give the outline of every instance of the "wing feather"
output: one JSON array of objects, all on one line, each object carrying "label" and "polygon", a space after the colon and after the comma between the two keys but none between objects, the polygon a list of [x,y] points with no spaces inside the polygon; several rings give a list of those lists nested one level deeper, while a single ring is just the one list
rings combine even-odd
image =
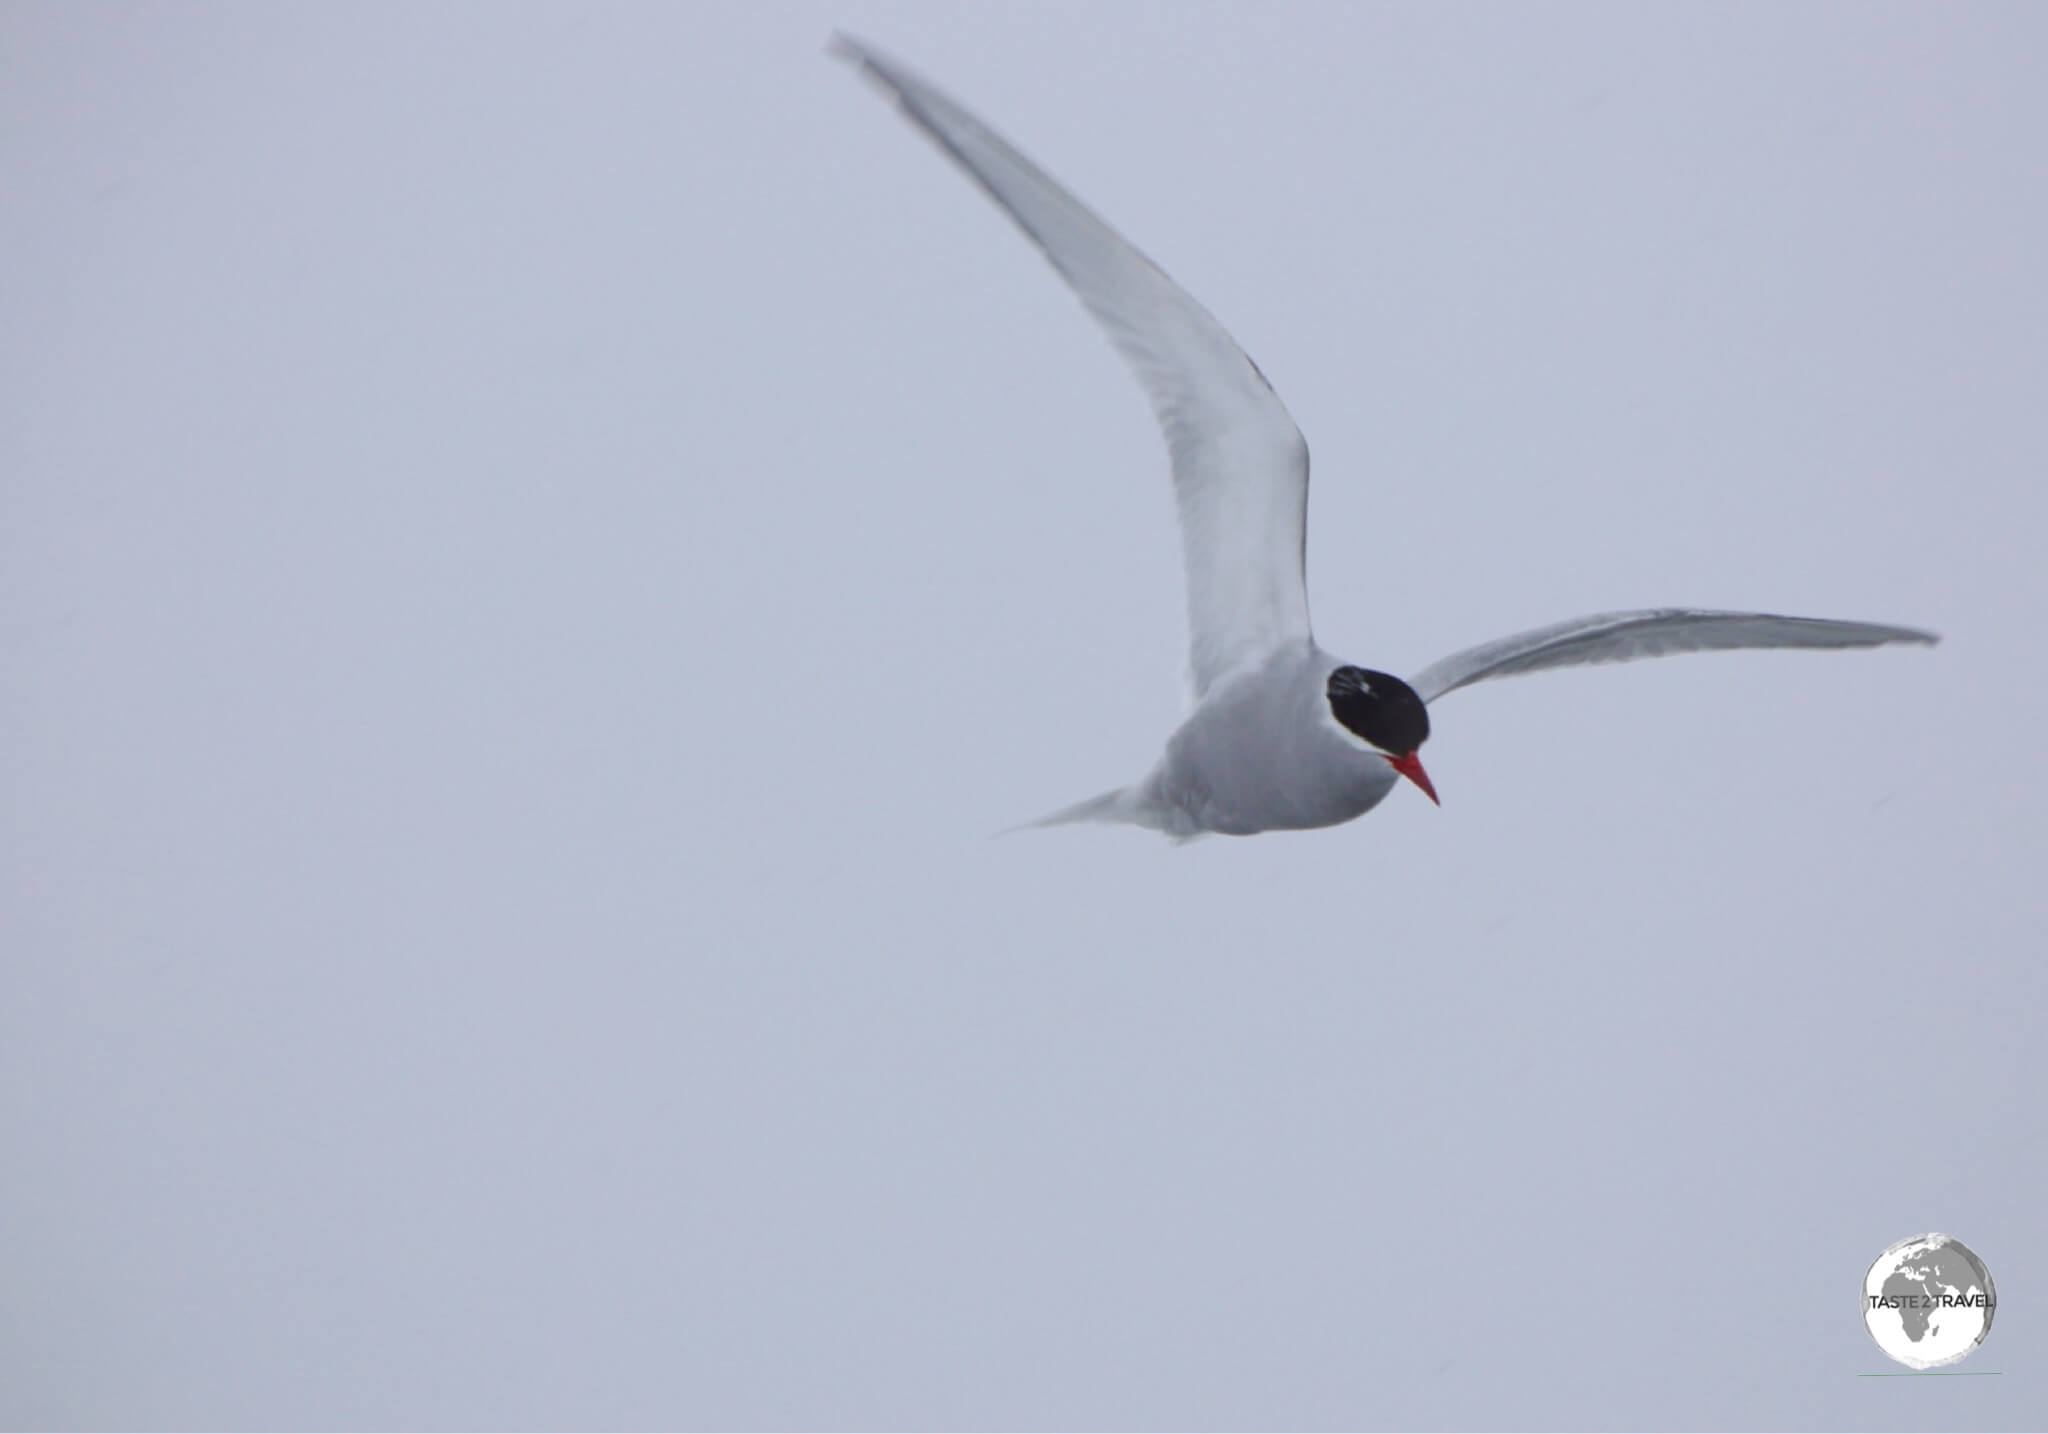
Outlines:
[{"label": "wing feather", "polygon": [[1899,643],[1934,644],[1939,637],[1921,630],[1871,623],[1709,610],[1661,609],[1600,614],[1566,621],[1482,644],[1437,661],[1410,681],[1425,702],[1477,682],[1553,668],[1628,661],[1691,652],[1772,648],[1847,649]]},{"label": "wing feather", "polygon": [[890,94],[903,114],[961,166],[1036,244],[1093,315],[1137,375],[1165,435],[1180,520],[1190,625],[1191,677],[1198,697],[1225,674],[1290,642],[1310,639],[1303,571],[1308,455],[1305,442],[1269,383],[1216,320],[1166,274],[979,119],[920,76],[858,41],[839,35],[832,46]]}]

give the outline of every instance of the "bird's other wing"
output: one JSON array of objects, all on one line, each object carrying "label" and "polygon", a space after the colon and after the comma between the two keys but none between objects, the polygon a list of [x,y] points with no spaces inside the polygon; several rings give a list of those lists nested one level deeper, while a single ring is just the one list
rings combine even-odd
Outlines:
[{"label": "bird's other wing", "polygon": [[1559,667],[1620,662],[1691,652],[1775,648],[1842,649],[1901,643],[1934,644],[1939,637],[1926,631],[1880,624],[1710,610],[1660,609],[1601,614],[1562,622],[1479,645],[1437,661],[1411,680],[1411,685],[1426,702],[1476,682]]},{"label": "bird's other wing", "polygon": [[1308,458],[1306,444],[1269,382],[1214,318],[1168,276],[984,123],[922,78],[860,42],[838,35],[832,46],[894,98],[901,112],[959,164],[1043,251],[1123,354],[1145,390],[1167,440],[1181,528],[1190,626],[1190,674],[1198,697],[1223,675],[1290,642],[1310,637],[1303,564]]}]

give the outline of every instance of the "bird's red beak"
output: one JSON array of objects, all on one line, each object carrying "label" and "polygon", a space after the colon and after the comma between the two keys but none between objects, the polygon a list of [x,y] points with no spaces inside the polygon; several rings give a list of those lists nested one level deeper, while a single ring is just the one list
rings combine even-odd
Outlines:
[{"label": "bird's red beak", "polygon": [[1440,806],[1440,801],[1428,775],[1422,766],[1416,753],[1411,752],[1403,756],[1386,758],[1396,771],[1419,787],[1432,802]]}]

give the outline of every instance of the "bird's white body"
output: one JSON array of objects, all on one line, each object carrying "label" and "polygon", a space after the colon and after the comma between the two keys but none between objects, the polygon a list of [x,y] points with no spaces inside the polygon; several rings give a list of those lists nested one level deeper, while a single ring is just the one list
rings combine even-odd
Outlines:
[{"label": "bird's white body", "polygon": [[1120,821],[1151,828],[1182,841],[1207,833],[1247,835],[1269,830],[1321,828],[1350,821],[1375,807],[1400,779],[1387,759],[1333,720],[1324,690],[1329,672],[1343,664],[1310,642],[1284,648],[1219,680],[1168,740],[1158,763],[1141,781],[1050,816],[1039,825],[1080,820]]},{"label": "bird's white body", "polygon": [[[902,112],[966,171],[1040,249],[1097,320],[1140,380],[1168,443],[1186,570],[1193,711],[1169,739],[1159,763],[1140,781],[1052,814],[1035,826],[1078,821],[1127,822],[1185,839],[1210,832],[1237,835],[1338,825],[1373,809],[1404,774],[1435,797],[1413,750],[1429,732],[1422,706],[1461,686],[1522,672],[1698,651],[1776,647],[1839,648],[1936,641],[1932,634],[1888,625],[1714,610],[1668,609],[1598,614],[1498,639],[1444,658],[1408,681],[1347,666],[1319,648],[1311,634],[1303,571],[1309,455],[1303,438],[1265,377],[1210,314],[1168,276],[993,130],[930,83],[869,47],[841,36],[834,46],[895,99]],[[1364,680],[1349,699],[1402,710],[1393,716],[1338,717],[1332,674]]]}]

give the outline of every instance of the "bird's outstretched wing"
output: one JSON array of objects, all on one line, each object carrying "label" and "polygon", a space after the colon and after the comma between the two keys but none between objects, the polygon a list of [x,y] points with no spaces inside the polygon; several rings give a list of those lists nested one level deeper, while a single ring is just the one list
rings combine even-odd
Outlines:
[{"label": "bird's outstretched wing", "polygon": [[1482,644],[1437,661],[1411,680],[1411,685],[1426,702],[1479,681],[1560,667],[1629,661],[1688,652],[1774,648],[1841,649],[1900,643],[1933,644],[1938,636],[1919,630],[1871,623],[1707,610],[1659,609],[1601,614],[1570,620]]},{"label": "bird's outstretched wing", "polygon": [[1310,637],[1302,562],[1309,460],[1304,440],[1267,380],[1215,319],[1169,277],[994,131],[923,78],[858,41],[838,35],[832,47],[893,96],[902,113],[960,165],[1041,249],[1108,334],[1142,384],[1167,439],[1180,521],[1188,596],[1192,679],[1197,697],[1225,674],[1287,643]]}]

